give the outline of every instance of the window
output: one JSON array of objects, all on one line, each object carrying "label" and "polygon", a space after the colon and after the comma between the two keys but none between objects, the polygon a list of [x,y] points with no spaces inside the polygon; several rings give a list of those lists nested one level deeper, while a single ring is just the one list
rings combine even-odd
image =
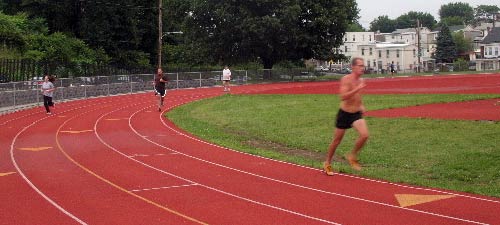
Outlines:
[{"label": "window", "polygon": [[372,39],[372,36],[370,34],[369,36],[369,40],[371,43]]},{"label": "window", "polygon": [[344,39],[344,40],[346,43],[348,39],[347,34]]},{"label": "window", "polygon": [[386,56],[387,54],[386,58],[389,58],[390,56],[390,51],[388,50],[386,50]]},{"label": "window", "polygon": [[378,52],[378,57],[381,58],[382,56],[382,51],[380,49]]},{"label": "window", "polygon": [[416,57],[416,49],[413,49],[413,57]]},{"label": "window", "polygon": [[345,47],[345,51],[347,54],[348,50],[348,47],[346,45]]},{"label": "window", "polygon": [[365,54],[365,49],[363,47],[362,50],[361,54],[364,56]]},{"label": "window", "polygon": [[399,58],[400,56],[400,49],[397,49],[396,52],[396,57]]},{"label": "window", "polygon": [[495,55],[498,56],[499,54],[499,48],[497,47],[495,47]]},{"label": "window", "polygon": [[372,53],[372,48],[369,48],[369,54],[371,57]]},{"label": "window", "polygon": [[487,48],[489,49],[489,55],[493,55],[493,51],[492,53],[493,48],[491,47]]},{"label": "window", "polygon": [[352,39],[354,43],[356,40],[356,38],[354,34],[353,36],[353,39]]}]

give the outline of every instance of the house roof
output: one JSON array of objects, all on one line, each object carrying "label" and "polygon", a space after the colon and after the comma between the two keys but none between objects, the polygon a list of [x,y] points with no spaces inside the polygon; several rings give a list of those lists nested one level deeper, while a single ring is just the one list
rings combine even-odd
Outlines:
[{"label": "house roof", "polygon": [[457,25],[453,26],[449,26],[450,33],[451,32],[455,32],[465,29],[466,26],[464,25]]},{"label": "house roof", "polygon": [[496,43],[500,43],[500,27],[495,27],[491,29],[487,36],[483,39],[482,43],[485,44]]},{"label": "house roof", "polygon": [[416,29],[414,28],[407,28],[403,29],[397,29],[390,34],[395,34],[410,33],[416,33]]}]

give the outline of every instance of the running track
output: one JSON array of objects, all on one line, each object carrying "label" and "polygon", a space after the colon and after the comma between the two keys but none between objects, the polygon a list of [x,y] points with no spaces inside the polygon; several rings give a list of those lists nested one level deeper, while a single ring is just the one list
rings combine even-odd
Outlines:
[{"label": "running track", "polygon": [[[318,170],[248,155],[207,143],[179,129],[157,111],[152,93],[144,93],[75,101],[58,104],[54,115],[46,116],[40,107],[0,116],[0,224],[245,224],[500,224],[500,199],[450,191],[415,187],[374,180],[343,174],[328,177]],[[489,75],[378,79],[369,80],[366,93],[500,93],[500,74]],[[316,83],[289,83],[240,86],[231,88],[233,94],[298,93],[335,93],[338,88],[336,81]],[[221,88],[172,90],[167,96],[168,109],[196,100],[222,95]],[[411,197],[434,199],[417,205]]]}]

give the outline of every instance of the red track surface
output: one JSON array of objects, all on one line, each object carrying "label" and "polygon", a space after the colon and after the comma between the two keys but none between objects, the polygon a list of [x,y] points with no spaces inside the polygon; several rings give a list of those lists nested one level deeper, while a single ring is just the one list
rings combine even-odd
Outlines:
[{"label": "red track surface", "polygon": [[[0,116],[1,133],[0,138],[0,224],[249,224],[500,224],[500,199],[448,191],[414,187],[340,174],[328,178],[318,170],[239,153],[204,142],[179,129],[169,121],[162,118],[154,106],[155,100],[150,93],[76,101],[58,104],[54,115],[46,116],[41,108],[32,109]],[[500,93],[500,75],[487,75],[384,79],[368,80],[367,93]],[[320,83],[292,83],[242,86],[232,88],[235,94],[292,93],[337,93],[337,82]],[[219,88],[170,91],[167,98],[169,108],[192,101],[222,94]],[[447,199],[403,207],[396,201],[397,194],[434,195],[446,195]]]}]

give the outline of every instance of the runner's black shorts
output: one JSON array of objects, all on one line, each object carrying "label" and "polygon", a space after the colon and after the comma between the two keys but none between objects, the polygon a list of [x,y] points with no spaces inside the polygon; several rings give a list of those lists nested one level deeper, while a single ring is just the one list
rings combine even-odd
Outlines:
[{"label": "runner's black shorts", "polygon": [[166,93],[166,90],[164,89],[155,89],[156,93],[163,97],[165,97]]},{"label": "runner's black shorts", "polygon": [[339,109],[336,119],[336,127],[340,129],[347,129],[352,128],[352,124],[356,121],[363,118],[362,116],[362,112],[360,111],[353,113],[347,112],[341,109]]}]

